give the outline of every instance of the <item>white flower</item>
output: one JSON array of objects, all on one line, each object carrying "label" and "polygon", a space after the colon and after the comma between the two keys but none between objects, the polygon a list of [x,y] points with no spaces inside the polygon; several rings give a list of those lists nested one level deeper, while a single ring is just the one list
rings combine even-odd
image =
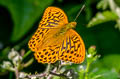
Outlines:
[{"label": "white flower", "polygon": [[31,79],[36,79],[36,77],[31,77]]},{"label": "white flower", "polygon": [[15,56],[19,55],[19,53],[13,49],[9,52],[8,57],[11,61]]},{"label": "white flower", "polygon": [[27,74],[23,72],[20,72],[19,77],[20,78],[25,78]]},{"label": "white flower", "polygon": [[83,69],[85,68],[81,65],[80,64],[79,69]]},{"label": "white flower", "polygon": [[84,72],[85,70],[85,66],[84,65],[80,65],[78,68],[79,71],[80,69],[80,72]]},{"label": "white flower", "polygon": [[13,63],[14,65],[18,65],[22,60],[22,57],[18,55],[17,56],[13,58]]},{"label": "white flower", "polygon": [[3,61],[3,65],[0,66],[5,69],[13,66],[12,65],[9,61]]},{"label": "white flower", "polygon": [[3,64],[0,66],[4,69],[7,69],[13,71],[14,71],[13,65],[8,61],[3,61]]},{"label": "white flower", "polygon": [[11,61],[12,59],[13,64],[17,66],[18,66],[21,61],[22,61],[22,57],[20,56],[18,52],[13,49],[9,52],[8,57]]},{"label": "white flower", "polygon": [[67,73],[67,76],[70,76],[71,72],[69,70]]},{"label": "white flower", "polygon": [[87,57],[90,58],[93,56],[90,54],[88,54]]}]

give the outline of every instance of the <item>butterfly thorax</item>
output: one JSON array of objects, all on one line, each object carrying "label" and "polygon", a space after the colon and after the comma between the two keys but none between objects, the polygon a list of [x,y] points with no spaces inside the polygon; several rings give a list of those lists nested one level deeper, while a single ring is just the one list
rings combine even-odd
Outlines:
[{"label": "butterfly thorax", "polygon": [[[47,35],[43,37],[45,38],[42,39],[44,39],[41,45],[39,46],[43,48],[51,45],[55,45],[53,44],[58,45],[59,43],[59,45],[63,42],[62,39],[63,41],[65,36],[67,32],[67,31],[73,28],[75,28],[76,24],[76,22],[71,22],[69,23],[64,25],[59,27],[60,28],[55,29],[51,29]],[[52,40],[52,41],[51,42],[51,40]]]},{"label": "butterfly thorax", "polygon": [[65,31],[68,31],[70,29],[75,28],[77,23],[75,22],[70,22],[70,23],[63,25],[61,29],[60,28],[59,32],[56,33],[55,36],[62,35],[65,33],[67,32]]},{"label": "butterfly thorax", "polygon": [[67,24],[63,27],[66,31],[70,29],[75,28],[77,23],[75,22],[71,22]]}]

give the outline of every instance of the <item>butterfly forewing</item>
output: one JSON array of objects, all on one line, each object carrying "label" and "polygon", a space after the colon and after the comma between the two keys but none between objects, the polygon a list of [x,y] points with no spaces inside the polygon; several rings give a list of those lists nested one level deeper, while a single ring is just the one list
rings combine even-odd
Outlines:
[{"label": "butterfly forewing", "polygon": [[[63,25],[68,23],[68,20],[66,15],[63,10],[59,9],[61,8],[53,7],[48,7],[45,11],[42,19],[40,23],[39,27],[45,28],[49,28],[50,27],[51,28],[56,26],[56,25],[60,25],[61,24],[61,21]],[[59,23],[60,23],[60,24],[59,24]]]},{"label": "butterfly forewing", "polygon": [[41,21],[40,22],[40,23],[38,28],[30,40],[28,44],[30,49],[35,52],[41,47],[38,46],[41,46],[42,42],[44,39],[43,37],[47,34],[48,34],[50,29],[55,27],[56,29],[57,26],[61,26],[68,23],[67,17],[65,13],[60,9],[56,7],[48,7],[45,11]]}]

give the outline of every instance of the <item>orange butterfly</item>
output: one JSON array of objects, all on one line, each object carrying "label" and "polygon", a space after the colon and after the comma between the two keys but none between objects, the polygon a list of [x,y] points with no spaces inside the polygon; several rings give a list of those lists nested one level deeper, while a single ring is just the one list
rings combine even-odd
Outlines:
[{"label": "orange butterfly", "polygon": [[41,21],[38,28],[30,40],[28,44],[30,49],[35,52],[34,55],[38,62],[45,63],[54,63],[58,60],[69,61],[75,63],[82,63],[84,61],[85,57],[85,46],[83,41],[79,34],[75,31],[76,30],[71,29],[76,27],[76,22],[72,22],[68,23],[68,20],[66,14],[65,15],[64,11],[59,8],[55,7],[48,7],[45,11]]}]

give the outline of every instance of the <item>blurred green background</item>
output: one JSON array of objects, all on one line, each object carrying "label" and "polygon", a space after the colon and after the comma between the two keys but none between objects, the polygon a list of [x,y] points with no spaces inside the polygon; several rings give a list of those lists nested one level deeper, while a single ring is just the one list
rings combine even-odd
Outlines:
[{"label": "blurred green background", "polygon": [[[0,64],[1,64],[3,60],[7,60],[7,55],[11,48],[14,48],[19,51],[24,48],[27,52],[29,50],[27,45],[28,41],[37,28],[42,16],[45,9],[46,8],[50,6],[55,6],[60,8],[64,10],[68,17],[69,22],[74,21],[74,20],[76,16],[83,4],[85,4],[85,8],[79,16],[77,20],[77,26],[75,29],[81,36],[83,39],[87,50],[91,45],[95,45],[97,49],[97,54],[98,54],[102,55],[98,62],[92,67],[96,66],[108,69],[108,70],[113,68],[118,72],[116,73],[120,74],[120,28],[119,30],[120,24],[120,1],[118,0],[110,0],[114,2],[114,4],[110,4],[108,0],[0,0]],[[33,64],[27,68],[24,69],[24,71],[29,72],[33,72],[38,71],[40,72],[44,70],[45,66],[39,63],[35,60]],[[0,74],[0,78],[9,78],[10,74],[11,73],[3,73],[1,70]],[[111,5],[113,5],[116,7],[112,8],[111,9]],[[33,54],[29,56],[32,58]],[[43,67],[43,69],[40,68]]]}]

